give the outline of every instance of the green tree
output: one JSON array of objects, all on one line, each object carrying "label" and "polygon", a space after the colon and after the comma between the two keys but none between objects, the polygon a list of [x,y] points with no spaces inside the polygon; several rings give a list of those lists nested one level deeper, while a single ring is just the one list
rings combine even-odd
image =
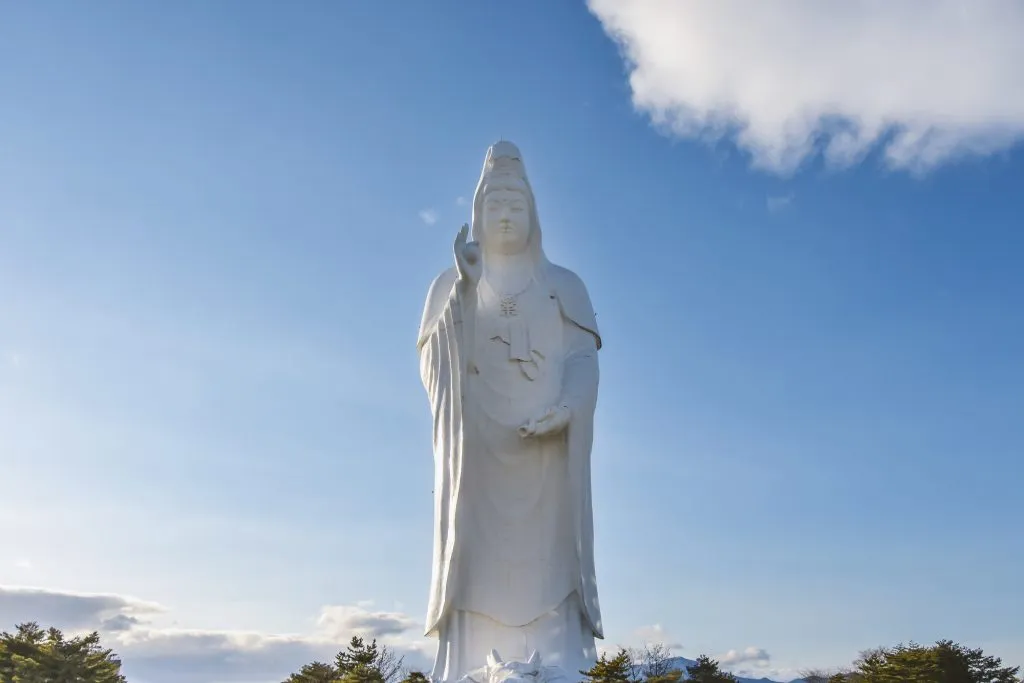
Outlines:
[{"label": "green tree", "polygon": [[[299,672],[291,674],[283,683],[399,683],[404,659],[385,645],[380,645],[374,640],[368,643],[362,637],[353,637],[346,649],[338,653],[333,664],[315,661],[302,667]],[[410,683],[422,683],[415,679]]]},{"label": "green tree", "polygon": [[284,683],[335,683],[338,679],[337,671],[333,665],[319,661],[315,661],[311,663],[303,666],[298,673],[292,673]]},{"label": "green tree", "polygon": [[679,669],[673,669],[662,674],[647,676],[645,679],[646,683],[677,683],[682,678],[682,671]]},{"label": "green tree", "polygon": [[335,667],[339,678],[351,683],[395,683],[399,680],[404,659],[384,645],[378,645],[375,639],[368,644],[361,637],[353,636],[346,650],[339,652],[336,658]]},{"label": "green tree", "polygon": [[430,683],[430,680],[427,675],[420,671],[413,670],[408,672],[404,679],[402,679],[401,683]]},{"label": "green tree", "polygon": [[718,661],[713,659],[706,655],[700,655],[694,664],[687,667],[687,679],[700,683],[735,683],[737,679],[730,673],[721,671]]},{"label": "green tree", "polygon": [[625,649],[621,649],[614,657],[609,658],[607,654],[603,653],[591,669],[584,671],[579,672],[588,683],[631,683],[633,676],[633,664],[630,652]]},{"label": "green tree", "polygon": [[43,629],[34,621],[17,625],[15,633],[0,632],[0,681],[16,683],[126,683],[126,679],[120,674],[121,663],[111,650],[101,647],[99,634],[97,632],[67,640],[61,631],[55,628]]},{"label": "green tree", "polygon": [[981,649],[970,649],[948,640],[942,640],[931,646],[922,646],[914,643],[888,648],[881,648],[863,653],[857,663],[855,673],[860,681],[867,683],[1019,683],[1019,667],[1004,667],[999,658],[985,655]]},{"label": "green tree", "polygon": [[805,683],[854,683],[852,674],[844,670],[834,671],[831,672],[818,669],[804,670],[800,675],[800,679]]},{"label": "green tree", "polygon": [[341,683],[386,683],[380,670],[373,666],[365,665],[360,663],[353,666],[339,677],[338,681]]},{"label": "green tree", "polygon": [[1019,676],[1020,667],[1003,667],[1000,657],[986,656],[981,648],[971,649],[948,640],[942,640],[937,642],[933,649],[946,683],[1017,683],[1021,680]]}]

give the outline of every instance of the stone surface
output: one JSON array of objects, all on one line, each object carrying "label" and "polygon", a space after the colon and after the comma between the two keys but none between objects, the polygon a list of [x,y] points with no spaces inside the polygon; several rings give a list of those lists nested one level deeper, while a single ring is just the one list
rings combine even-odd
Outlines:
[{"label": "stone surface", "polygon": [[564,671],[559,667],[546,666],[542,663],[540,655],[535,650],[525,662],[513,661],[503,661],[497,651],[492,649],[487,656],[486,665],[468,673],[460,679],[459,683],[563,683],[568,680]]},{"label": "stone surface", "polygon": [[[519,667],[536,650],[549,665],[544,671],[562,670],[574,680],[596,660],[595,639],[603,636],[594,565],[590,464],[601,339],[586,287],[573,272],[549,262],[543,251],[537,208],[520,152],[511,142],[501,142],[489,147],[473,202],[471,225],[464,225],[454,240],[454,266],[440,274],[429,288],[418,339],[421,375],[434,419],[435,511],[433,558],[426,633],[439,641],[432,677],[438,681],[455,681],[491,666],[489,676],[527,675]],[[506,654],[510,662],[486,663],[492,648]]]}]

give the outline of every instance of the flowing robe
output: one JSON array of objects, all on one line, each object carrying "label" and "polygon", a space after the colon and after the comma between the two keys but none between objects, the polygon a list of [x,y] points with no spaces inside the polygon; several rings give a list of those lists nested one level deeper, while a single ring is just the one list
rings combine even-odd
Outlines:
[{"label": "flowing robe", "polygon": [[[473,296],[463,297],[453,268],[436,278],[427,297],[419,338],[421,377],[429,397],[434,420],[435,516],[432,576],[426,633],[440,638],[434,680],[454,680],[482,664],[487,651],[494,646],[507,658],[524,658],[537,647],[548,664],[562,665],[570,674],[594,658],[594,636],[603,637],[594,568],[590,460],[598,379],[597,351],[601,343],[589,297],[582,282],[572,272],[545,262],[532,286],[519,296],[519,310],[513,316],[503,315],[500,303],[482,280]],[[569,407],[572,417],[564,433],[523,439],[515,431],[519,425],[558,404]]]}]

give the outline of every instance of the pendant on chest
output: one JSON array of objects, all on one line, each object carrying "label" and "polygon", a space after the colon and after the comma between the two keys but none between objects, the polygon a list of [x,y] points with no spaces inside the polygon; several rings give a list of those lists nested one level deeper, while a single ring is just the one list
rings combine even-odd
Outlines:
[{"label": "pendant on chest", "polygon": [[503,295],[490,290],[490,302],[482,301],[483,307],[492,310],[493,332],[488,335],[489,342],[504,345],[507,349],[507,360],[516,364],[523,377],[532,382],[546,374],[546,356],[558,346],[561,329],[561,318],[555,297],[536,291],[526,291],[513,295]]},{"label": "pendant on chest", "polygon": [[514,317],[518,316],[518,302],[516,296],[503,296],[500,300],[499,305],[500,315],[503,317]]}]

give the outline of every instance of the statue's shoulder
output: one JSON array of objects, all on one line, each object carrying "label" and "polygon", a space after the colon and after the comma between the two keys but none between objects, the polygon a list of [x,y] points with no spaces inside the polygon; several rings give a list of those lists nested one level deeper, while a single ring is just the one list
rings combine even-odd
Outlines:
[{"label": "statue's shoulder", "polygon": [[549,264],[547,274],[547,281],[557,296],[564,315],[581,328],[594,335],[599,349],[601,346],[601,338],[597,324],[595,312],[587,289],[582,279],[574,272],[565,267],[554,264]]},{"label": "statue's shoulder", "polygon": [[455,267],[450,267],[434,278],[429,288],[427,298],[427,306],[432,301],[439,296],[447,297],[451,290],[457,279],[457,271]]},{"label": "statue's shoulder", "polygon": [[548,273],[548,280],[558,289],[560,294],[564,291],[567,294],[572,291],[573,295],[586,297],[589,302],[589,295],[582,279],[574,272],[562,266],[556,264],[550,263]]},{"label": "statue's shoulder", "polygon": [[457,278],[457,270],[452,266],[438,275],[432,282],[428,291],[422,315],[417,345],[421,345],[426,337],[436,325],[439,318],[447,302]]}]

